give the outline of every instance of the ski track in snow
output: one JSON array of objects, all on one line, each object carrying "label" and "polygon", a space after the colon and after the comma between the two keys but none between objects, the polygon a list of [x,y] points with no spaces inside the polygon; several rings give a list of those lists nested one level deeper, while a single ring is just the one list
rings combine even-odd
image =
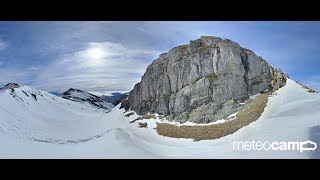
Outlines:
[{"label": "ski track in snow", "polygon": [[96,138],[100,138],[101,137],[110,131],[110,130],[106,132],[101,134],[96,135],[91,137],[80,139],[71,140],[69,139],[70,140],[57,139],[47,138],[45,139],[31,138],[31,140],[39,142],[49,143],[56,144],[69,144],[73,143],[73,144],[86,142],[92,140]]}]

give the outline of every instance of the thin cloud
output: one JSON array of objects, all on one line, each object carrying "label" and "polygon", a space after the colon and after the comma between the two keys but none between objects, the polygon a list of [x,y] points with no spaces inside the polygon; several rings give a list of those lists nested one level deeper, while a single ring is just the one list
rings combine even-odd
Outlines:
[{"label": "thin cloud", "polygon": [[40,67],[32,66],[28,68],[30,69],[28,70],[37,71],[41,68]]},{"label": "thin cloud", "polygon": [[2,68],[4,67],[0,68],[0,85],[3,85],[8,83],[15,82],[24,84],[28,84],[29,81],[30,83],[30,79],[35,76],[35,73],[31,71],[26,70],[24,71],[18,68]]},{"label": "thin cloud", "polygon": [[0,40],[0,51],[5,50],[7,47],[8,46],[6,42],[1,39]]},{"label": "thin cloud", "polygon": [[63,91],[70,87],[86,90],[130,90],[140,79],[149,63],[145,59],[154,59],[159,53],[158,51],[148,48],[133,48],[135,49],[128,48],[122,44],[111,42],[103,42],[101,43],[91,42],[84,50],[62,56],[41,70],[37,77],[33,86],[46,90]]}]

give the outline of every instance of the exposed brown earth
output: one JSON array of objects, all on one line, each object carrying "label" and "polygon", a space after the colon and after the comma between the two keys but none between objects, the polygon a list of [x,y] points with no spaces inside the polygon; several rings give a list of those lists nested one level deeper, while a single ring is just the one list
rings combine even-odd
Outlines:
[{"label": "exposed brown earth", "polygon": [[231,134],[237,131],[241,128],[248,125],[253,122],[257,120],[261,115],[265,108],[268,101],[268,97],[272,94],[272,90],[264,93],[257,97],[253,99],[249,99],[244,103],[246,103],[237,114],[235,119],[219,124],[208,125],[198,126],[178,126],[166,123],[157,123],[156,131],[161,135],[169,137],[178,138],[190,138],[195,140],[193,141],[208,140],[217,139],[224,136]]}]

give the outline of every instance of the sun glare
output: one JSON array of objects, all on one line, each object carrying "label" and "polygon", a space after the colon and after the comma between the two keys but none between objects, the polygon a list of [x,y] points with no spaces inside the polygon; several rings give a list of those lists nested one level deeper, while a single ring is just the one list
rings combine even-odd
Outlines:
[{"label": "sun glare", "polygon": [[99,47],[95,47],[91,49],[90,48],[87,52],[87,56],[88,54],[89,58],[95,59],[99,59],[104,57],[105,56],[105,52],[100,48]]},{"label": "sun glare", "polygon": [[104,59],[106,56],[106,52],[100,47],[94,47],[89,49],[84,53],[86,53],[85,64],[88,66],[94,66],[94,67],[102,65],[104,61]]}]

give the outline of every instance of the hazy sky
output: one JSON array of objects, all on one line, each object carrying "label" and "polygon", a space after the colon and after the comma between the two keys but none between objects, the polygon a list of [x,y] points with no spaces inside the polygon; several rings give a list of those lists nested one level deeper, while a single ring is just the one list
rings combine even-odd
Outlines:
[{"label": "hazy sky", "polygon": [[320,91],[320,22],[231,22],[207,22],[203,21],[197,22],[86,22],[78,22],[0,22],[0,86],[10,82],[17,82],[48,91],[64,91],[72,87],[87,90],[115,90],[128,91],[132,89],[135,83],[139,82],[147,66],[162,53],[178,45],[188,44],[190,40],[196,39],[203,35],[217,36],[230,39],[239,43],[242,47],[249,48],[269,62],[273,67],[280,68],[292,78]]}]

